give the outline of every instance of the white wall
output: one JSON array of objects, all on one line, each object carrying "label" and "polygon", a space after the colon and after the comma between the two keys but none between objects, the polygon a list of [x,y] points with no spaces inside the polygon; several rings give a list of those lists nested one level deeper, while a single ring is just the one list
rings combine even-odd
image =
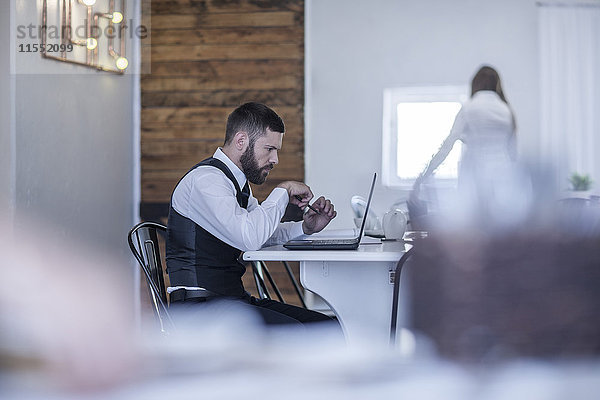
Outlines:
[{"label": "white wall", "polygon": [[[387,87],[437,85],[467,85],[480,64],[487,63],[496,67],[501,74],[506,95],[517,116],[520,154],[537,156],[539,116],[537,20],[535,0],[370,0],[306,0],[306,180],[316,194],[329,196],[337,206],[340,216],[331,224],[332,228],[352,227],[352,212],[349,205],[349,198],[355,194],[366,194],[372,172],[381,172],[381,146],[383,89]],[[406,197],[405,193],[384,188],[379,183],[374,196],[374,209],[381,214],[393,203]]]},{"label": "white wall", "polygon": [[14,142],[11,128],[12,116],[12,107],[14,94],[10,72],[10,66],[11,58],[9,57],[11,45],[9,40],[11,24],[10,23],[11,14],[10,9],[10,2],[0,2],[0,39],[0,53],[5,56],[0,58],[0,218],[5,214],[11,214],[11,210],[14,196],[13,187],[14,180],[12,176],[13,167],[11,167],[12,157],[12,146]]},{"label": "white wall", "polygon": [[[79,241],[86,241],[117,255],[127,256],[126,235],[135,219],[134,212],[133,174],[134,168],[134,123],[137,117],[134,111],[134,86],[137,76],[131,73],[121,76],[47,59],[33,54],[17,54],[14,72],[15,142],[13,154],[14,163],[16,214],[34,218],[47,224],[56,235]],[[11,28],[13,39],[20,43],[37,43],[39,39],[15,39],[16,25],[41,24],[41,1],[16,0],[14,4],[15,21]],[[2,68],[2,81],[6,76],[6,71]],[[127,4],[132,11],[133,0]],[[7,39],[3,34],[3,46]]]}]

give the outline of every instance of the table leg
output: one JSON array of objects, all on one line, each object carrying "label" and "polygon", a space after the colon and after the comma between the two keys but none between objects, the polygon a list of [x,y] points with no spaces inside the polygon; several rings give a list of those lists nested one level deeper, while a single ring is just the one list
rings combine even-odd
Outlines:
[{"label": "table leg", "polygon": [[393,286],[390,280],[390,273],[395,267],[395,263],[379,262],[343,262],[321,261],[305,261],[300,264],[300,273],[302,285],[308,290],[322,297],[335,313],[344,331],[348,343],[353,344],[388,345]]}]

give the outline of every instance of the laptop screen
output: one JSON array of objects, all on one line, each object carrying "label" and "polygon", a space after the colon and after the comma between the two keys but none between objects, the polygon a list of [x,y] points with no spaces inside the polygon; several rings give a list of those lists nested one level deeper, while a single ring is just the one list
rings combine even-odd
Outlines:
[{"label": "laptop screen", "polygon": [[369,210],[375,183],[377,175],[378,174],[374,173],[369,195],[365,209],[362,222],[360,231],[358,237],[359,241],[361,239],[363,234]]}]

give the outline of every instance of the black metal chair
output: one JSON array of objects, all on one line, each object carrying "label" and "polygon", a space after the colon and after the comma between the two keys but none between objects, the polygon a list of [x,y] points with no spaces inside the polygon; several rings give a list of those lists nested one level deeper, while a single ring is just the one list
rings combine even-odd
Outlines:
[{"label": "black metal chair", "polygon": [[403,254],[401,258],[398,262],[395,269],[394,274],[393,292],[392,307],[391,319],[390,332],[390,346],[395,346],[396,341],[397,327],[397,321],[399,302],[399,292],[401,280],[401,274],[402,270],[406,263],[408,259],[412,256],[414,247],[413,247]]},{"label": "black metal chair", "polygon": [[167,304],[167,293],[163,275],[164,274],[158,239],[158,231],[163,235],[166,233],[166,226],[153,222],[142,222],[133,227],[128,234],[128,241],[130,249],[137,260],[146,278],[150,296],[152,301],[154,311],[159,321],[161,332],[166,333],[174,327],[173,321],[169,313]]},{"label": "black metal chair", "polygon": [[[168,330],[174,328],[174,324],[168,310],[167,292],[163,276],[164,272],[158,240],[158,232],[165,236],[167,227],[156,222],[142,222],[133,227],[127,236],[130,249],[137,260],[146,278],[153,309],[159,321],[161,332],[168,334]],[[271,294],[265,282],[265,276],[279,301],[284,302],[283,297],[264,261],[252,262],[253,275],[259,297],[271,299]],[[288,263],[284,261],[283,264],[303,307],[307,308],[304,297]]]}]

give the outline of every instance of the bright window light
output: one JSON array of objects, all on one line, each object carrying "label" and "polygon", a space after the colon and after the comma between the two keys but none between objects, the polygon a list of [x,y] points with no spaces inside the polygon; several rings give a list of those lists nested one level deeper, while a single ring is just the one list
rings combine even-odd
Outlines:
[{"label": "bright window light", "polygon": [[[456,115],[460,109],[463,102],[467,99],[468,87],[464,86],[444,86],[440,87],[410,87],[385,89],[384,96],[382,166],[382,179],[384,186],[409,188],[414,183],[414,179],[423,171],[450,132]],[[436,179],[445,181],[452,185],[457,178],[461,149],[461,142],[456,142],[451,152],[443,163],[437,169],[435,175]]]},{"label": "bright window light", "polygon": [[[397,104],[397,160],[396,175],[401,179],[415,179],[424,169],[449,133],[453,124],[455,117],[462,105],[457,102],[405,102]],[[458,141],[446,159],[436,170],[435,178],[448,179],[457,178],[461,144]]]}]

